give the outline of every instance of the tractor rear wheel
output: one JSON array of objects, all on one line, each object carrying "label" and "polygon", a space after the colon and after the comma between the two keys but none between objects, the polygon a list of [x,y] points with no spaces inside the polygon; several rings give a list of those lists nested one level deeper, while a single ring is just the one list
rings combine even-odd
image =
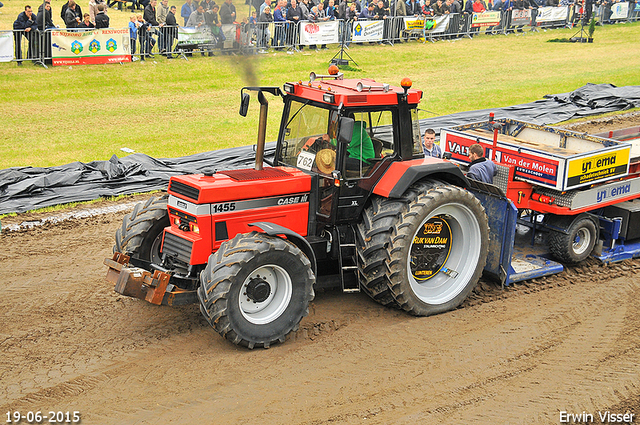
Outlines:
[{"label": "tractor rear wheel", "polygon": [[488,249],[488,221],[481,203],[469,192],[461,188],[440,182],[427,182],[414,185],[399,199],[373,198],[371,206],[365,210],[363,222],[358,225],[358,249],[361,279],[361,284],[369,295],[383,304],[400,308],[414,315],[423,316],[444,312],[459,306],[474,288],[485,266]]},{"label": "tractor rear wheel", "polygon": [[300,249],[287,240],[257,232],[246,234],[240,234],[230,240],[223,242],[218,251],[211,255],[207,266],[200,274],[201,283],[198,292],[201,311],[207,320],[218,333],[235,344],[250,348],[259,347],[269,348],[272,343],[284,342],[287,335],[298,329],[301,319],[308,314],[308,306],[314,295],[313,287],[315,280],[310,261]]},{"label": "tractor rear wheel", "polygon": [[124,217],[122,225],[116,232],[113,253],[118,252],[125,253],[134,258],[152,262],[157,264],[161,264],[161,255],[160,251],[162,239],[163,229],[170,225],[169,221],[167,205],[168,195],[166,194],[160,197],[153,197],[146,201],[138,203],[130,214]]},{"label": "tractor rear wheel", "polygon": [[553,216],[549,223],[554,226],[567,229],[567,233],[556,231],[551,231],[548,236],[547,241],[548,248],[552,255],[561,261],[570,264],[576,264],[586,259],[591,253],[598,239],[598,228],[595,222],[587,216],[583,216],[573,217],[563,217]]}]

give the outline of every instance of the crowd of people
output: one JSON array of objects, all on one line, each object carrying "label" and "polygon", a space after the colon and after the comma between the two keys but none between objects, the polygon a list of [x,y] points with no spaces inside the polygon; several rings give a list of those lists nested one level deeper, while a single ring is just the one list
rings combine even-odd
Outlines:
[{"label": "crowd of people", "polygon": [[[141,59],[152,56],[152,50],[157,43],[160,54],[172,59],[173,47],[178,35],[178,18],[183,27],[196,28],[209,27],[216,44],[220,45],[226,38],[222,29],[224,24],[240,24],[244,34],[249,34],[250,43],[254,44],[262,51],[269,47],[279,50],[293,43],[295,23],[303,21],[318,22],[341,20],[351,25],[358,20],[383,20],[400,16],[434,17],[451,14],[457,17],[490,11],[509,12],[515,10],[531,10],[532,26],[535,26],[535,18],[540,7],[551,6],[585,7],[585,14],[580,11],[572,16],[581,16],[588,21],[593,6],[602,7],[602,19],[604,23],[610,22],[613,4],[626,0],[294,0],[249,0],[254,10],[245,19],[238,19],[236,8],[232,0],[224,0],[220,5],[214,0],[187,0],[180,7],[180,18],[176,17],[177,5],[169,6],[166,0],[123,0],[88,0],[88,13],[83,13],[81,6],[74,0],[70,0],[62,6],[60,14],[61,25],[53,24],[51,0],[46,0],[39,6],[36,14],[28,4],[13,23],[17,64],[22,65],[23,36],[28,47],[27,60],[38,57],[39,32],[62,27],[72,31],[79,31],[97,28],[108,28],[110,24],[108,8],[115,5],[122,9],[123,4],[130,3],[131,12],[142,9],[143,13],[131,14],[129,23],[131,54],[138,52]],[[45,57],[50,58],[50,41],[44,36]],[[504,30],[522,31],[522,27],[513,28],[506,21]],[[385,38],[389,37],[389,29],[385,27]],[[394,38],[402,31],[396,28]],[[274,28],[274,34],[270,33],[269,26]],[[467,28],[471,36],[474,29]],[[461,25],[455,32],[464,30]],[[395,42],[403,41],[399,36]],[[507,20],[511,13],[505,13]]]}]

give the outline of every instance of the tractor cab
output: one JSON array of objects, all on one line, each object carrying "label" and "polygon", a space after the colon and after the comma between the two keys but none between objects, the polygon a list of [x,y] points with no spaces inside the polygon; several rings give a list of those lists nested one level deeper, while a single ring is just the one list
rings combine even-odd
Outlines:
[{"label": "tractor cab", "polygon": [[318,196],[316,210],[318,223],[328,225],[351,223],[361,214],[367,199],[376,183],[392,163],[400,160],[423,156],[422,152],[417,109],[422,93],[416,90],[410,90],[410,81],[405,81],[405,87],[401,88],[379,83],[369,79],[345,79],[334,65],[328,75],[311,74],[308,82],[286,83],[283,87],[284,108],[275,156],[274,165],[295,167],[312,175]]}]

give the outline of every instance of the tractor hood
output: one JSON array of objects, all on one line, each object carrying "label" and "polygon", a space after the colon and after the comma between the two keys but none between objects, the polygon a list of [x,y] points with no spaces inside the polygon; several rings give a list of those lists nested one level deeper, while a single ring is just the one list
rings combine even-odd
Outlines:
[{"label": "tractor hood", "polygon": [[310,192],[311,184],[311,176],[295,168],[285,167],[269,167],[261,170],[249,169],[244,169],[221,171],[211,174],[198,174],[177,176],[171,177],[168,189],[169,194],[197,204],[205,204],[244,200]]}]

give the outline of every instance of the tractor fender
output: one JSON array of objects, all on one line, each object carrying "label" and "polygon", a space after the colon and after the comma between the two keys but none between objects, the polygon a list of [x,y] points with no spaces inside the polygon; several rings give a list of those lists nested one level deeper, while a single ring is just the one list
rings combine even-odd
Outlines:
[{"label": "tractor fender", "polygon": [[457,166],[451,162],[436,158],[426,157],[428,158],[394,162],[387,170],[374,187],[373,192],[377,195],[389,198],[400,198],[410,186],[417,182],[425,179],[440,180],[466,189],[470,186],[468,180]]},{"label": "tractor fender", "polygon": [[273,236],[284,235],[306,255],[310,261],[313,273],[317,276],[316,258],[312,248],[308,241],[301,235],[285,227],[269,222],[255,222],[248,225],[250,226],[257,227],[269,236]]}]

